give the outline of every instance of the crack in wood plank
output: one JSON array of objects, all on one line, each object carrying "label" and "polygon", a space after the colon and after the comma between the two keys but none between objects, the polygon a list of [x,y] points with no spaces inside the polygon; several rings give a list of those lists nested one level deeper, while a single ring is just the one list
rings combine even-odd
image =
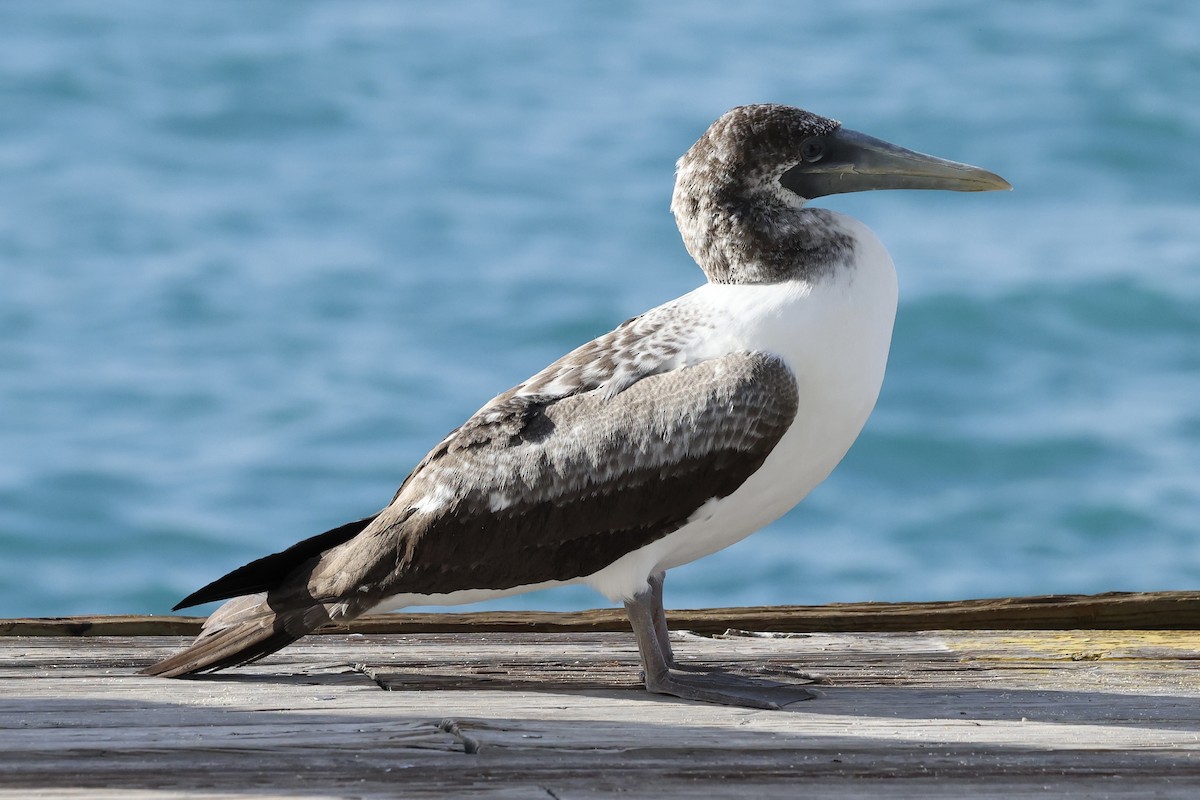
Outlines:
[{"label": "crack in wood plank", "polygon": [[[415,797],[471,796],[580,798],[621,792],[631,796],[694,797],[698,790],[736,799],[805,794],[840,797],[1054,797],[1194,798],[1200,772],[1200,640],[1186,632],[909,632],[905,633],[818,633],[802,636],[676,637],[676,650],[685,659],[749,669],[820,670],[832,682],[816,700],[777,713],[710,706],[650,695],[637,686],[637,652],[628,633],[459,633],[312,637],[247,668],[188,681],[146,678],[135,670],[183,643],[181,637],[0,638],[0,797],[52,796],[103,797],[107,800],[228,795]],[[392,674],[425,675],[431,682],[420,690],[380,692]],[[1071,653],[1105,652],[1101,660],[1070,660]],[[465,684],[451,688],[434,680],[448,676]],[[570,688],[546,691],[555,675]],[[515,681],[517,685],[497,691],[496,682]]]}]

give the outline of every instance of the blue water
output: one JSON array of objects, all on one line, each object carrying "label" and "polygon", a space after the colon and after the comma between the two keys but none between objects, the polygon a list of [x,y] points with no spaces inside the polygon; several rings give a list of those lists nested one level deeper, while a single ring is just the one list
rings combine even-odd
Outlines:
[{"label": "blue water", "polygon": [[[669,606],[956,598],[1037,593],[1198,588],[1200,572],[1200,6],[1192,2],[836,3],[288,3],[9,3],[0,8],[0,616],[163,611],[182,595],[239,564],[381,506],[424,451],[486,400],[577,344],[699,283],[667,212],[674,160],[727,107],[766,100],[800,105],[906,146],[985,166],[1012,180],[1015,192],[980,195],[898,192],[831,198],[828,205],[866,220],[892,250],[903,293],[889,372],[875,416],[843,465],[798,510],[740,545],[671,574]],[[512,598],[503,607],[580,608],[604,603],[584,588]]]}]

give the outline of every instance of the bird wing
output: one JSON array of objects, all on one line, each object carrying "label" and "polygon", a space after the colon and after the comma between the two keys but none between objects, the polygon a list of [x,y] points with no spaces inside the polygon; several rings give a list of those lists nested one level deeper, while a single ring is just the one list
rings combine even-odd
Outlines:
[{"label": "bird wing", "polygon": [[406,593],[437,594],[466,589],[501,589],[588,575],[681,527],[706,501],[731,495],[761,465],[794,420],[798,403],[795,377],[781,359],[766,353],[741,352],[641,378],[610,398],[599,381],[591,389],[553,398],[515,390],[497,398],[440,444],[407,479],[392,503],[360,535],[326,553],[307,578],[303,593],[309,597],[378,599]]},{"label": "bird wing", "polygon": [[[642,379],[684,366],[685,345],[697,332],[713,326],[712,321],[680,308],[678,300],[625,321],[615,329],[571,351],[524,382],[492,399],[463,425],[450,432],[405,479],[388,508],[393,510],[399,497],[409,491],[410,484],[432,464],[443,459],[447,453],[491,441],[501,431],[521,423],[525,413],[579,395],[596,392],[610,398]],[[382,515],[373,515],[335,528],[302,541],[282,551],[257,559],[207,584],[180,601],[173,610],[274,590],[286,584],[295,586],[294,573],[304,576],[318,565],[324,553],[354,539]],[[393,513],[384,520],[389,526],[396,521]]]},{"label": "bird wing", "polygon": [[[391,596],[406,593],[436,594],[465,589],[501,589],[594,574],[617,558],[677,530],[708,500],[730,495],[761,466],[796,417],[798,403],[796,379],[781,359],[766,353],[744,352],[672,369],[662,367],[663,359],[643,363],[644,378],[628,380],[620,357],[598,353],[613,364],[537,378],[495,399],[439,444],[406,480],[392,503],[377,516],[350,523],[236,570],[188,597],[188,604],[233,597],[211,616],[193,645],[143,670],[148,674],[172,677],[248,663],[280,649],[323,624],[350,620]],[[624,386],[611,394],[613,379]]]}]

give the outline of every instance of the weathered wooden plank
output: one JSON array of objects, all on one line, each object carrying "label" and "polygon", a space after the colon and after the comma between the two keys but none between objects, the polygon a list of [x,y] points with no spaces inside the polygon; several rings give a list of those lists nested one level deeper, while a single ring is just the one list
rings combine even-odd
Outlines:
[{"label": "weathered wooden plank", "polygon": [[[672,628],[707,634],[719,633],[729,628],[773,632],[969,630],[1132,630],[1200,630],[1200,591],[1071,595],[913,603],[846,603],[817,606],[778,606],[667,611]],[[629,627],[623,612],[614,608],[579,612],[495,612],[382,614],[365,616],[349,624],[324,628],[321,633],[549,632],[624,631]],[[204,617],[111,615],[79,617],[0,619],[0,636],[95,636],[196,635]]]},{"label": "weathered wooden plank", "polygon": [[837,797],[1194,797],[1200,782],[1200,637],[1191,632],[1027,631],[676,636],[681,658],[745,670],[823,674],[819,698],[777,713],[727,708],[650,696],[637,687],[637,661],[631,637],[626,633],[351,635],[312,636],[252,667],[199,680],[175,681],[137,676],[134,671],[184,643],[180,637],[8,637],[0,646],[0,796],[195,797],[246,794],[287,797],[500,797],[693,796],[698,792],[740,798],[812,794]]}]

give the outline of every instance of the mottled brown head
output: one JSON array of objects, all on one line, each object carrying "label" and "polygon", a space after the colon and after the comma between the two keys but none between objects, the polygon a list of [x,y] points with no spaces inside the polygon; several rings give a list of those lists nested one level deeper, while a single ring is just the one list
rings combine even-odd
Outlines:
[{"label": "mottled brown head", "polygon": [[1012,188],[1002,178],[979,168],[914,152],[842,127],[839,122],[788,106],[765,104],[738,107],[719,117],[679,161],[672,207],[686,247],[713,283],[771,283],[794,279],[816,279],[853,262],[854,241],[829,211],[803,208],[807,200],[835,193],[898,188],[976,191]]}]

